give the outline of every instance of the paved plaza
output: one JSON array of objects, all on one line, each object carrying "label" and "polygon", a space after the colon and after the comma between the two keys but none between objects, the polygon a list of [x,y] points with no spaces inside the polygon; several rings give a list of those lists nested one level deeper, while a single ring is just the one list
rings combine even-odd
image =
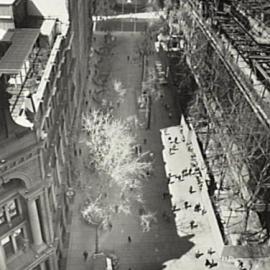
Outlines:
[{"label": "paved plaza", "polygon": [[[209,247],[215,249],[207,217],[207,213],[203,215],[194,212],[192,208],[184,209],[184,201],[188,201],[193,205],[200,201],[200,194],[198,190],[192,194],[189,193],[189,185],[196,180],[191,177],[179,185],[175,185],[176,191],[179,197],[180,211],[183,217],[181,224],[176,224],[173,217],[172,204],[170,198],[164,198],[163,194],[169,192],[168,183],[164,168],[164,163],[162,155],[163,150],[160,129],[179,124],[179,116],[174,108],[174,102],[169,86],[164,86],[155,90],[162,92],[162,97],[153,101],[151,108],[151,116],[150,129],[138,128],[134,131],[140,144],[144,151],[151,151],[154,155],[154,172],[145,183],[143,189],[143,197],[145,201],[145,208],[156,213],[157,219],[149,232],[143,232],[140,226],[138,205],[132,206],[132,213],[126,216],[121,214],[115,215],[112,225],[112,230],[100,234],[99,240],[100,248],[103,252],[116,254],[119,259],[119,270],[155,270],[162,269],[173,270],[184,269],[195,270],[206,269],[204,265],[206,258],[212,258],[217,262],[216,253],[210,256],[206,254]],[[109,56],[105,58],[99,63],[105,73],[109,74],[108,86],[115,79],[119,80],[127,90],[124,102],[114,111],[114,117],[124,119],[138,114],[137,100],[141,90],[142,68],[142,62],[136,51],[139,43],[143,38],[142,33],[126,32],[114,32],[115,42]],[[72,220],[70,228],[70,239],[67,266],[67,270],[82,270],[91,269],[91,257],[95,249],[95,229],[83,222],[80,217],[79,210],[82,198],[78,189],[72,206],[73,210]],[[96,32],[93,46],[96,50],[104,45],[104,32]],[[190,162],[190,154],[182,144],[179,165]],[[81,183],[90,177],[84,170],[83,160],[78,165]],[[216,269],[233,269],[231,265],[222,264],[218,262]],[[148,57],[148,65],[153,65],[158,56],[153,54]],[[106,95],[115,105],[115,94],[107,90]],[[189,223],[191,219],[196,220],[199,226],[190,230]],[[90,257],[85,262],[83,258],[84,249],[88,251]],[[200,258],[195,258],[196,249],[204,253]],[[89,90],[96,89],[89,77]],[[182,233],[180,236],[177,226],[181,226]],[[170,107],[170,116],[165,104]],[[164,218],[165,211],[170,218]],[[95,72],[92,67],[91,73],[92,77]],[[132,242],[127,241],[129,235]],[[170,184],[171,189],[174,184]]]}]

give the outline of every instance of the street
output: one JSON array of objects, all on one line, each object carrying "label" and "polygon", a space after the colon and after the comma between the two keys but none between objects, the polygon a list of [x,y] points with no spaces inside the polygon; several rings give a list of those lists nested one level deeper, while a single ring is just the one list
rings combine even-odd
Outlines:
[{"label": "street", "polygon": [[[150,128],[138,127],[133,130],[137,138],[137,143],[141,145],[143,151],[150,151],[154,154],[153,172],[144,184],[143,189],[144,208],[156,214],[157,220],[152,226],[150,232],[143,232],[140,225],[139,214],[141,205],[135,204],[131,206],[131,215],[117,214],[112,221],[112,229],[99,235],[99,249],[107,254],[115,254],[119,259],[119,270],[156,270],[161,269],[176,270],[186,266],[190,270],[196,270],[205,269],[203,259],[194,259],[195,250],[199,248],[206,252],[210,247],[214,247],[214,241],[211,236],[210,226],[205,214],[200,222],[201,226],[197,231],[187,230],[185,234],[180,236],[174,221],[170,197],[165,199],[163,194],[169,192],[167,179],[165,173],[162,155],[163,146],[161,140],[160,129],[179,124],[180,120],[178,109],[175,105],[173,94],[169,85],[159,87],[153,91],[161,91],[162,95],[158,95],[159,98],[152,99],[151,111]],[[137,53],[138,44],[143,40],[143,34],[138,32],[112,32],[115,42],[112,46],[110,53],[99,62],[99,72],[109,75],[107,89],[102,95],[112,103],[114,117],[127,120],[136,115],[140,120],[138,106],[138,97],[141,93],[142,67],[141,57]],[[83,261],[83,253],[86,249],[90,256],[95,252],[95,229],[81,221],[79,210],[82,198],[78,189],[73,206],[73,214],[70,229],[70,239],[67,270],[82,270],[91,269],[91,259]],[[120,81],[127,92],[123,102],[117,107],[117,98],[113,86],[114,79]],[[89,179],[95,186],[95,179],[85,172],[82,158],[79,164],[80,176],[80,183],[82,187]],[[95,49],[104,47],[104,32],[96,32],[94,45]],[[187,211],[184,215],[183,226],[187,227],[193,212]],[[159,57],[154,53],[149,56],[147,62],[150,68]],[[188,183],[184,183],[183,196],[180,190],[178,195],[183,197],[183,201],[188,198]],[[89,83],[89,92],[95,92],[97,87],[90,78]],[[186,150],[183,150],[183,160],[188,163],[189,155]],[[86,110],[97,106],[96,102],[89,100],[89,106]],[[201,200],[198,192],[193,197],[192,201]],[[90,74],[96,74],[93,66]],[[225,266],[217,269],[233,269]],[[83,156],[87,153],[82,146]],[[164,219],[164,213],[170,217]],[[95,63],[95,57],[91,60]]]}]

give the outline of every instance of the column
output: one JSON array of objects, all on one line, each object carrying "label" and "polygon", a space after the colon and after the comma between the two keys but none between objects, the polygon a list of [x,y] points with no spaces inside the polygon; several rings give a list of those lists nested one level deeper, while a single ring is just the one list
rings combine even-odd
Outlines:
[{"label": "column", "polygon": [[28,202],[28,211],[31,228],[33,239],[34,245],[36,246],[40,246],[44,244],[43,241],[41,231],[40,223],[38,214],[37,209],[36,200],[34,199],[30,199]]},{"label": "column", "polygon": [[1,244],[0,245],[0,269],[3,270],[7,270],[5,255],[4,249],[3,248]]},{"label": "column", "polygon": [[48,261],[49,259],[49,269],[52,270],[57,270],[59,269],[58,264],[58,259],[55,254],[53,254],[49,257]]},{"label": "column", "polygon": [[48,206],[49,208],[49,205],[46,205],[44,196],[45,190],[44,193],[41,194],[39,198],[40,200],[40,206],[42,223],[40,223],[44,226],[42,227],[44,230],[44,240],[46,243],[50,243],[51,237],[50,238],[49,225],[49,219],[47,209]]},{"label": "column", "polygon": [[[53,242],[54,240],[54,230],[52,220],[52,215],[53,209],[50,208],[50,205],[48,192],[48,188],[46,188],[44,192],[44,200],[45,204],[47,207],[48,221],[48,225],[50,238],[50,242]],[[52,185],[53,187],[53,184]]]},{"label": "column", "polygon": [[41,262],[43,263],[39,263],[41,264],[39,265],[41,270],[46,270],[46,267],[45,262]]}]

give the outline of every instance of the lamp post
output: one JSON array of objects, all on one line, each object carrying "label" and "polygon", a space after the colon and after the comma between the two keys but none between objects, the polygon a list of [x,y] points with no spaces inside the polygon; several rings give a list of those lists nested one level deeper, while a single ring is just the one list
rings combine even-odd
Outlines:
[{"label": "lamp post", "polygon": [[[121,1],[122,5],[122,16],[124,13],[124,1],[126,0],[123,0]],[[123,31],[123,17],[121,20],[121,31]]]},{"label": "lamp post", "polygon": [[[138,18],[134,17],[134,32],[136,32],[136,23],[137,19]],[[134,10],[135,14],[137,14],[137,0],[135,0],[135,12]],[[135,15],[135,16],[136,16],[137,15]]]}]

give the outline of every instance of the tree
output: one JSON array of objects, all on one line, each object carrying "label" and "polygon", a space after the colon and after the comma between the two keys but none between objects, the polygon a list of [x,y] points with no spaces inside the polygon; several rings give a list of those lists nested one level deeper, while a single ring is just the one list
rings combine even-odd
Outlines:
[{"label": "tree", "polygon": [[149,213],[142,214],[141,217],[141,225],[143,229],[143,232],[147,232],[150,231],[152,223],[153,223],[157,222],[156,213],[152,212],[147,212]]},{"label": "tree", "polygon": [[[136,142],[135,138],[131,133],[130,126],[125,122],[114,119],[109,113],[105,113],[100,110],[93,110],[90,114],[84,115],[82,123],[84,135],[83,143],[86,145],[88,154],[88,162],[91,168],[95,170],[91,175],[85,191],[85,202],[81,210],[81,215],[86,222],[95,226],[101,229],[106,229],[110,228],[112,217],[119,213],[129,214],[133,204],[139,203],[143,203],[142,193],[141,190],[143,181],[147,179],[149,170],[151,171],[152,166],[147,152],[136,155],[134,149]],[[146,223],[154,219],[153,215],[148,214]],[[98,251],[98,243],[95,250]]]}]

